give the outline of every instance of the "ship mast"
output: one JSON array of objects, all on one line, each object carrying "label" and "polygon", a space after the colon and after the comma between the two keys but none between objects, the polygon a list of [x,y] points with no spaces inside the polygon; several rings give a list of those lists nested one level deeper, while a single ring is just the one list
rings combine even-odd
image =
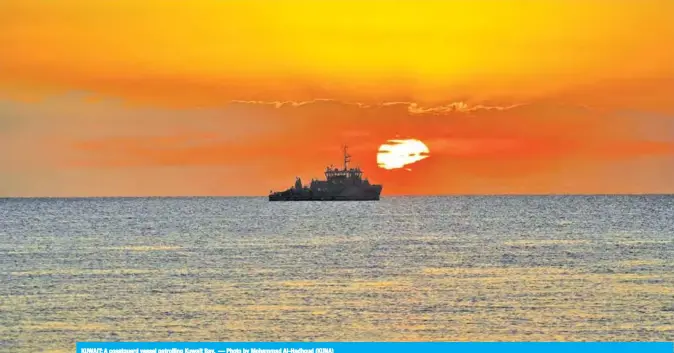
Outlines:
[{"label": "ship mast", "polygon": [[345,171],[348,170],[348,162],[350,162],[350,157],[352,156],[347,153],[348,146],[346,145],[343,146],[344,158],[344,169]]}]

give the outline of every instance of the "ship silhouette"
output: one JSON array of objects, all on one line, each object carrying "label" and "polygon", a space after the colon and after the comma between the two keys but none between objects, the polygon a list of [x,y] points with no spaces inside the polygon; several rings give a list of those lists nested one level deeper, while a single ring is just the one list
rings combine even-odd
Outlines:
[{"label": "ship silhouette", "polygon": [[301,179],[298,176],[294,186],[283,191],[274,192],[270,192],[269,197],[269,201],[375,201],[379,200],[382,189],[382,185],[372,184],[365,178],[364,180],[362,170],[358,167],[350,169],[348,164],[351,160],[351,156],[348,153],[348,146],[343,146],[343,169],[339,169],[332,166],[326,167],[325,174],[325,180],[312,179],[311,183],[307,186],[303,186]]}]

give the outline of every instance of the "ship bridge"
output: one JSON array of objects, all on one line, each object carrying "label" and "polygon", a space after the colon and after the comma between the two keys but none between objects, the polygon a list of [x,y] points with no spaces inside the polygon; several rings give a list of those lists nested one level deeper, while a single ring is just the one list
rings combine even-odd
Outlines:
[{"label": "ship bridge", "polygon": [[346,179],[362,180],[363,173],[359,167],[353,168],[349,168],[348,164],[351,160],[351,155],[349,155],[347,150],[347,146],[343,147],[344,158],[343,163],[343,169],[339,169],[333,166],[327,166],[325,172],[326,181],[331,182],[340,182]]},{"label": "ship bridge", "polygon": [[346,178],[355,179],[362,179],[363,174],[360,168],[356,168],[344,169],[341,170],[336,168],[327,167],[325,172],[326,180],[330,181],[334,179],[348,179]]}]

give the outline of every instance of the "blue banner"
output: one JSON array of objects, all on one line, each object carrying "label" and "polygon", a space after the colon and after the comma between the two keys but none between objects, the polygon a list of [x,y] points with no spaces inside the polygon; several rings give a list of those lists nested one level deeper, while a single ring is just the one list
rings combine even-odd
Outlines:
[{"label": "blue banner", "polygon": [[662,353],[674,353],[674,344],[666,342],[644,343],[631,342],[583,343],[480,343],[457,342],[439,343],[410,343],[406,342],[358,343],[331,342],[321,343],[277,343],[265,342],[261,343],[247,342],[145,342],[78,342],[77,347],[77,353],[380,353],[430,353],[435,352],[470,353],[507,353],[511,352],[524,353],[538,353],[542,352],[551,353],[562,352],[585,353],[634,353],[639,352]]}]

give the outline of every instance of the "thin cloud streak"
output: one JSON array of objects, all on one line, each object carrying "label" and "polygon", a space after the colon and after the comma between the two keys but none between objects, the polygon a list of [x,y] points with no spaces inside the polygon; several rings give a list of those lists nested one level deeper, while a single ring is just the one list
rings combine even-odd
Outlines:
[{"label": "thin cloud streak", "polygon": [[372,104],[357,102],[341,101],[333,99],[315,99],[306,101],[259,101],[232,100],[230,104],[241,104],[264,105],[271,106],[278,109],[286,107],[290,107],[297,108],[313,104],[324,103],[331,103],[357,107],[367,109],[396,106],[405,106],[410,114],[420,115],[423,114],[440,114],[454,112],[472,112],[482,110],[496,110],[501,111],[516,108],[527,104],[521,103],[513,104],[505,106],[493,106],[480,104],[472,105],[462,101],[432,106],[424,106],[415,102],[395,101]]}]

